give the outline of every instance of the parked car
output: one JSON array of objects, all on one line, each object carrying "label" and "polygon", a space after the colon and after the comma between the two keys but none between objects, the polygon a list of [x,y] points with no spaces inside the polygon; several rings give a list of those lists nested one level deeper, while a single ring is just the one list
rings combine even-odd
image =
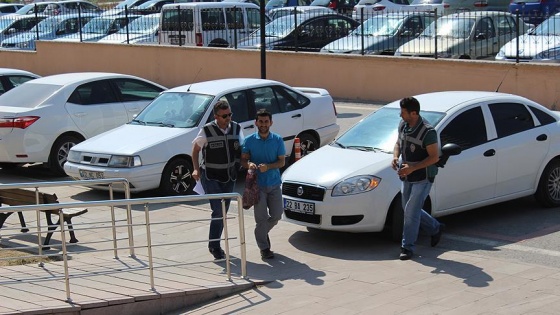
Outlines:
[{"label": "parked car", "polygon": [[49,15],[73,14],[84,13],[94,13],[99,14],[104,11],[96,5],[87,1],[77,0],[68,0],[66,1],[60,1],[48,4],[42,13]]},{"label": "parked car", "polygon": [[537,26],[534,30],[513,39],[502,47],[496,56],[496,60],[516,62],[518,54],[520,63],[529,61],[538,62],[556,63],[560,62],[560,16],[555,14]]},{"label": "parked car", "polygon": [[192,170],[191,143],[203,126],[214,119],[212,112],[214,104],[220,100],[226,100],[231,105],[234,120],[242,126],[244,135],[248,135],[256,132],[255,115],[257,109],[267,108],[273,115],[272,131],[280,134],[284,140],[287,156],[293,156],[292,149],[295,137],[299,137],[306,148],[310,151],[328,143],[334,139],[340,128],[336,121],[336,112],[332,98],[326,90],[318,88],[293,88],[279,82],[260,79],[223,79],[190,84],[165,91],[147,107],[131,122],[83,142],[71,149],[69,159],[64,168],[68,175],[77,179],[106,178],[125,178],[130,182],[131,192],[158,189],[165,195],[178,195],[191,193],[195,185],[191,176]]},{"label": "parked car", "polygon": [[40,14],[42,14],[45,9],[48,5],[52,3],[57,3],[54,1],[46,1],[42,2],[36,2],[27,4],[22,7],[15,12],[15,14],[22,15],[34,15],[35,13]]},{"label": "parked car", "polygon": [[354,7],[358,2],[358,0],[313,0],[310,5],[313,6],[321,6],[330,8],[334,10],[339,13],[346,14],[353,11]]},{"label": "parked car", "polygon": [[260,0],[222,0],[222,2],[239,2],[248,3],[252,3],[258,6],[260,6]]},{"label": "parked car", "polygon": [[43,162],[54,174],[64,174],[62,167],[66,160],[69,149],[74,145],[88,138],[128,122],[166,88],[160,85],[138,77],[128,75],[111,73],[70,73],[48,76],[26,82],[3,94],[0,99],[0,167],[6,169],[29,163]]},{"label": "parked car", "polygon": [[117,43],[140,44],[157,44],[158,42],[159,23],[161,14],[157,13],[140,17],[129,23],[127,27],[123,28],[116,33],[108,35],[97,41],[100,43]]},{"label": "parked car", "polygon": [[24,70],[4,68],[0,68],[0,95],[1,95],[17,86],[18,86],[26,82],[35,79],[40,77],[33,73]]},{"label": "parked car", "polygon": [[374,16],[366,21],[347,36],[330,43],[321,49],[321,52],[328,53],[342,53],[361,54],[363,49],[363,54],[380,55],[393,55],[396,49],[405,43],[419,36],[427,26],[431,24],[435,19],[435,15],[426,13],[403,12],[399,12]]},{"label": "parked car", "polygon": [[286,7],[303,6],[310,5],[311,0],[270,0],[266,3],[265,7],[265,11],[267,14],[270,10],[278,8]]},{"label": "parked car", "polygon": [[519,14],[522,19],[527,23],[535,24],[536,25],[540,23],[552,15],[553,15],[560,11],[560,0],[552,0],[548,1],[542,0],[512,0],[509,5],[509,11],[513,14]]},{"label": "parked car", "polygon": [[15,3],[0,3],[0,16],[3,16],[9,14],[13,14],[24,6],[23,4]]},{"label": "parked car", "polygon": [[[423,208],[435,218],[526,196],[534,195],[541,204],[547,207],[560,207],[560,195],[557,183],[560,179],[560,115],[528,99],[515,95],[491,92],[453,91],[430,93],[416,96],[421,105],[421,116],[434,127],[448,161],[439,172]],[[288,221],[316,229],[351,232],[376,232],[391,229],[394,240],[401,240],[403,216],[400,191],[402,182],[391,166],[394,145],[397,140],[400,110],[399,101],[395,101],[367,116],[330,144],[308,155],[292,165],[282,175],[282,190],[284,201],[285,216]],[[344,163],[333,163],[333,161],[347,161]],[[532,158],[526,158],[529,151]]]},{"label": "parked car", "polygon": [[409,0],[360,0],[354,7],[351,17],[357,20],[362,20],[362,15],[364,19],[368,19],[375,15],[399,12],[433,12],[436,8],[439,15],[443,15],[445,7],[443,0],[415,0],[409,3]]},{"label": "parked car", "polygon": [[301,14],[317,15],[330,14],[336,14],[336,11],[330,8],[321,6],[312,6],[285,7],[273,9],[269,11],[268,16],[273,20],[283,16],[294,15],[294,13]]},{"label": "parked car", "polygon": [[492,11],[479,11],[477,12],[466,12],[448,15],[440,18],[429,26],[419,37],[399,47],[395,53],[396,56],[406,56],[429,57],[462,59],[475,59],[494,58],[503,45],[516,37],[517,28],[521,34],[525,33],[534,26],[521,21],[518,29],[515,17],[506,12]]},{"label": "parked car", "polygon": [[[358,22],[348,17],[337,14],[321,15],[317,16],[312,14],[307,13],[295,16],[290,15],[279,18],[272,21],[265,26],[266,46],[266,50],[292,50],[316,52],[329,43],[347,35],[353,30],[359,26]],[[238,48],[259,49],[261,45],[260,35],[260,31],[255,31],[249,36],[238,42]]]},{"label": "parked car", "polygon": [[0,42],[3,40],[23,32],[29,31],[33,27],[39,22],[43,20],[49,16],[43,15],[22,15],[12,14],[14,15],[4,16],[0,19]]},{"label": "parked car", "polygon": [[93,18],[97,16],[97,14],[87,13],[81,14],[68,14],[53,16],[47,18],[40,22],[30,30],[11,37],[2,41],[0,45],[2,49],[35,50],[35,40],[52,40],[67,35],[77,33],[82,25],[86,23]]},{"label": "parked car", "polygon": [[99,16],[88,21],[82,28],[80,34],[77,33],[59,37],[55,41],[78,42],[95,42],[108,35],[114,34],[123,29],[126,28],[127,24],[142,16],[130,14],[129,15]]},{"label": "parked car", "polygon": [[150,0],[137,6],[133,9],[131,13],[138,14],[147,15],[149,14],[160,13],[163,6],[163,5],[168,4],[174,3],[174,1],[172,0]]}]

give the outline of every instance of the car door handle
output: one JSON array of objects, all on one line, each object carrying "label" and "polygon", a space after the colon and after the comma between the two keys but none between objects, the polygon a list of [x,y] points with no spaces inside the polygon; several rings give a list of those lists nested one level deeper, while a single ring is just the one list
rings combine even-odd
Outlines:
[{"label": "car door handle", "polygon": [[88,115],[84,112],[75,112],[77,113],[73,113],[73,115],[80,118],[85,116]]},{"label": "car door handle", "polygon": [[485,151],[483,155],[487,157],[490,157],[495,155],[496,151],[494,149],[490,149],[490,150]]},{"label": "car door handle", "polygon": [[130,107],[132,108],[127,108],[129,112],[138,112],[139,110],[139,108],[137,107]]},{"label": "car door handle", "polygon": [[546,138],[548,138],[546,134],[542,134],[540,135],[535,139],[538,141],[544,141],[548,139]]},{"label": "car door handle", "polygon": [[298,118],[302,116],[301,114],[297,114],[291,117],[292,118]]},{"label": "car door handle", "polygon": [[250,125],[243,128],[244,129],[251,129],[255,128],[254,125]]}]

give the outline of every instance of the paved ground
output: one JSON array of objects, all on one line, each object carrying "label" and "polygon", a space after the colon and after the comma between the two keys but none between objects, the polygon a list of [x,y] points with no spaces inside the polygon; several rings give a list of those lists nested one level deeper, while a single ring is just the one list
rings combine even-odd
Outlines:
[{"label": "paved ground", "polygon": [[[276,254],[275,259],[264,261],[260,259],[252,231],[254,226],[250,211],[245,213],[247,248],[247,268],[249,280],[267,284],[248,290],[251,284],[240,277],[239,225],[234,210],[230,221],[231,254],[235,259],[231,262],[232,282],[225,278],[226,266],[224,262],[205,261],[211,258],[203,240],[207,234],[208,222],[200,221],[209,216],[208,206],[204,201],[187,205],[161,205],[150,207],[150,222],[159,223],[151,228],[154,259],[155,291],[150,288],[145,229],[141,226],[133,228],[137,255],[135,259],[128,257],[126,250],[119,250],[119,261],[113,258],[111,234],[107,220],[111,215],[108,208],[90,208],[88,213],[74,219],[80,244],[69,248],[72,254],[70,278],[72,305],[65,302],[64,280],[61,261],[44,267],[26,266],[0,268],[1,301],[0,313],[19,314],[61,313],[81,310],[82,314],[122,313],[129,314],[357,314],[560,314],[560,270],[487,255],[483,256],[446,247],[445,233],[439,247],[431,248],[427,237],[422,237],[413,261],[398,261],[399,246],[378,234],[354,234],[310,232],[304,228],[282,221],[271,233],[272,248]],[[43,189],[56,193],[62,201],[101,199],[107,193],[93,192],[78,186]],[[3,229],[2,246],[30,245],[35,239],[33,235],[6,236]],[[141,206],[134,206],[132,222],[141,224],[146,216]],[[117,231],[120,246],[126,246],[126,228],[120,227]],[[172,311],[182,306],[188,297],[190,303],[205,302],[195,306]],[[88,230],[88,222],[100,222],[95,230]],[[117,208],[116,216],[122,223],[124,211]],[[60,245],[60,235],[54,235],[53,246]],[[18,219],[14,216],[7,221],[15,227]],[[29,224],[34,224],[32,217],[26,214]],[[165,246],[157,244],[187,242]]]}]

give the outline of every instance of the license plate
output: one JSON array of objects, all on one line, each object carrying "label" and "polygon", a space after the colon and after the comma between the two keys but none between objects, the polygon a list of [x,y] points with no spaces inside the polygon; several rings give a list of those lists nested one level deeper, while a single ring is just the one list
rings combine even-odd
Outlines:
[{"label": "license plate", "polygon": [[302,202],[288,199],[284,198],[284,209],[289,211],[306,214],[310,215],[314,215],[315,211],[315,205],[314,203]]},{"label": "license plate", "polygon": [[93,171],[83,170],[79,170],[80,177],[83,179],[104,179],[104,174],[103,172]]}]

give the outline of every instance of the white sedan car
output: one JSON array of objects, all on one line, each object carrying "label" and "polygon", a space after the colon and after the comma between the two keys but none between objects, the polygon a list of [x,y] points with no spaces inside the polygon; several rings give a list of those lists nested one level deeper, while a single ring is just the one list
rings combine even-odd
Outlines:
[{"label": "white sedan car", "polygon": [[66,161],[70,147],[88,138],[128,122],[166,88],[165,87],[138,77],[128,75],[111,73],[69,73],[57,75],[47,76],[24,83],[3,94],[0,98],[0,167],[6,169],[29,163],[44,162],[55,174],[64,175],[62,166]]},{"label": "white sedan car", "polygon": [[[444,167],[440,169],[424,207],[434,218],[530,195],[534,195],[541,204],[548,207],[560,207],[560,116],[544,107],[523,97],[502,93],[461,91],[430,93],[416,96],[421,105],[421,116],[429,121],[435,128],[441,144],[449,146],[458,145],[462,151],[459,155],[451,156]],[[378,232],[386,228],[393,231],[393,238],[400,239],[402,231],[401,181],[391,166],[394,145],[397,139],[400,109],[399,101],[395,101],[372,113],[352,127],[332,143],[308,155],[288,168],[283,174],[282,190],[286,217],[289,221],[312,228],[348,232]]]},{"label": "white sedan car", "polygon": [[336,121],[336,111],[332,98],[326,90],[318,88],[293,88],[276,81],[257,79],[224,79],[185,85],[165,91],[132,121],[127,124],[80,143],[71,149],[68,160],[64,167],[67,174],[76,179],[109,178],[126,178],[130,183],[132,192],[144,191],[158,188],[165,195],[191,194],[195,184],[192,178],[192,142],[202,126],[215,119],[212,113],[213,105],[220,100],[225,100],[230,104],[233,114],[232,119],[241,125],[246,136],[257,131],[254,122],[257,109],[266,108],[273,114],[273,124],[271,129],[283,137],[287,154],[292,157],[292,149],[295,137],[299,137],[305,150],[311,151],[332,141],[336,136],[340,128]]},{"label": "white sedan car", "polygon": [[26,71],[17,69],[5,68],[0,68],[0,95],[1,95],[10,90],[26,82],[35,79],[40,77],[33,73]]}]

